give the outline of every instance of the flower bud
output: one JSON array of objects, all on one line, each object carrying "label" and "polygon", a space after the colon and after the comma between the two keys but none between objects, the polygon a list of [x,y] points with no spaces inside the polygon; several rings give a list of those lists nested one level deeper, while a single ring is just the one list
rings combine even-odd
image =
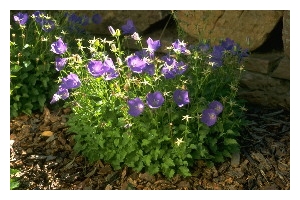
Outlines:
[{"label": "flower bud", "polygon": [[110,32],[112,35],[113,36],[117,35],[116,34],[116,33],[112,26],[108,26],[108,28]]}]

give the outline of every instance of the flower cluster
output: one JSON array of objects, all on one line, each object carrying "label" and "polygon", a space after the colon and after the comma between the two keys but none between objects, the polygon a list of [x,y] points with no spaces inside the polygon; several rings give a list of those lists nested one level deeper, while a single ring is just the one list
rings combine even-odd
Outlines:
[{"label": "flower cluster", "polygon": [[[73,112],[69,119],[70,131],[76,132],[76,149],[92,160],[103,159],[118,170],[124,164],[138,171],[144,169],[153,174],[160,172],[169,177],[177,173],[187,176],[190,171],[186,168],[197,159],[205,159],[220,162],[224,157],[228,157],[235,147],[234,137],[237,130],[236,126],[238,122],[233,111],[238,106],[233,104],[239,77],[241,73],[239,59],[246,55],[245,51],[230,39],[226,39],[216,46],[211,46],[207,43],[201,43],[196,46],[190,46],[182,40],[177,39],[166,49],[167,53],[158,52],[162,46],[161,41],[149,37],[144,40],[137,32],[132,20],[128,19],[118,30],[108,25],[108,30],[111,35],[104,39],[96,38],[85,40],[85,38],[75,40],[78,48],[72,48],[70,42],[65,43],[66,35],[60,37],[50,45],[50,50],[55,56],[55,69],[60,72],[59,86],[52,98],[51,104],[61,100],[66,100],[67,105],[72,106]],[[78,19],[70,15],[68,20],[72,19],[78,23],[85,23],[85,18]],[[135,43],[137,48],[126,49],[126,44]],[[95,16],[93,21],[99,23],[100,19]],[[230,133],[230,138],[225,134],[220,133]]]},{"label": "flower cluster", "polygon": [[208,108],[202,111],[202,114],[201,121],[208,126],[210,126],[214,125],[217,121],[217,117],[223,110],[223,105],[218,101],[212,101],[208,106]]},{"label": "flower cluster", "polygon": [[212,66],[215,67],[219,67],[223,65],[223,58],[226,52],[228,52],[232,54],[232,55],[236,55],[238,56],[238,60],[241,61],[243,57],[247,57],[248,55],[248,51],[247,49],[243,49],[237,44],[232,40],[228,38],[227,38],[223,41],[222,41],[220,45],[217,45],[213,47],[213,50],[210,56],[210,61]]},{"label": "flower cluster", "polygon": [[[81,83],[81,82],[76,74],[72,73],[71,73],[66,77],[62,78],[62,82],[58,89],[58,91],[54,94],[52,99],[50,102],[51,105],[61,99],[66,100],[69,96],[69,89],[74,89],[80,87]],[[60,55],[64,54],[67,50],[67,44],[61,39],[63,38],[59,38],[57,41],[52,43],[50,51],[58,55]],[[57,57],[56,56],[55,61],[56,70],[59,71],[63,70],[64,67],[67,63],[68,58],[63,58]]]},{"label": "flower cluster", "polygon": [[80,32],[85,33],[85,31],[84,27],[92,23],[96,24],[100,24],[102,21],[102,16],[97,13],[92,16],[91,18],[85,15],[81,16],[77,15],[74,13],[66,13],[65,16],[67,19],[69,23],[68,30],[70,32]]},{"label": "flower cluster", "polygon": [[[44,106],[49,106],[48,98],[52,96],[55,91],[62,99],[66,99],[69,95],[65,88],[61,88],[57,89],[56,80],[70,60],[68,58],[69,55],[67,51],[72,51],[72,48],[76,48],[76,38],[89,37],[89,33],[82,34],[78,30],[87,23],[77,24],[75,29],[70,35],[70,29],[77,22],[71,21],[71,18],[78,20],[74,15],[66,18],[66,11],[40,11],[16,12],[11,15],[10,36],[10,73],[11,78],[10,82],[11,94],[11,116],[16,116],[22,113],[31,114],[32,111],[43,110]],[[86,18],[82,17],[85,23]],[[54,63],[55,67],[51,67]]]},{"label": "flower cluster", "polygon": [[58,91],[54,94],[52,99],[50,103],[51,104],[55,103],[56,102],[60,99],[66,100],[69,96],[68,88],[69,89],[74,89],[80,87],[81,83],[81,82],[76,74],[72,73],[71,72],[68,76],[63,78],[62,81],[61,85],[59,87]]},{"label": "flower cluster", "polygon": [[[155,73],[156,69],[154,64],[155,52],[161,47],[160,40],[154,40],[149,37],[146,42],[148,47],[132,54],[125,58],[127,66],[132,72],[137,74],[146,73],[152,77]],[[103,77],[104,80],[111,80],[119,77],[119,73],[114,64],[113,60],[106,55],[104,60],[99,60],[91,59],[87,64],[87,70],[94,78]],[[160,70],[161,75],[166,79],[174,79],[176,76],[181,75],[187,70],[188,66],[182,61],[178,61],[170,53],[161,57],[162,66]],[[76,74],[71,74],[66,78],[62,78],[63,81],[58,90],[54,95],[51,103],[57,102],[60,98],[64,100],[69,97],[68,89],[71,89],[79,87],[81,83]],[[213,67],[222,65],[222,58],[225,51],[236,52],[237,44],[228,38],[218,46],[214,46],[210,56],[209,62],[214,62]],[[208,108],[202,111],[201,121],[208,126],[214,125],[217,121],[217,116],[223,111],[223,106],[219,101],[214,101],[209,104]],[[136,117],[143,113],[145,106],[141,98],[139,97],[135,97],[127,100],[128,112],[131,116]],[[165,100],[164,95],[159,91],[146,94],[146,103],[150,109],[156,109],[162,106]],[[176,89],[173,93],[173,100],[179,108],[190,103],[188,90]],[[169,48],[176,54],[190,55],[191,53],[186,44],[178,39]],[[57,41],[51,44],[51,51],[60,55],[66,52],[67,46],[60,37]],[[123,35],[129,34],[134,39],[138,34],[134,25],[133,24],[132,20],[128,20],[126,24],[122,26]],[[55,63],[57,72],[58,71],[62,70],[66,64],[68,59],[56,57]],[[209,50],[209,44],[198,45],[199,49],[204,52]],[[120,32],[119,30],[115,31],[110,25],[108,28],[112,36],[117,36]],[[72,15],[68,18],[82,22],[82,19],[75,19],[75,15]],[[111,50],[116,51],[115,47]],[[95,16],[96,19],[99,16]]]},{"label": "flower cluster", "polygon": [[87,67],[90,74],[95,77],[103,76],[105,80],[110,80],[118,77],[119,75],[117,71],[111,58],[107,58],[102,64],[102,61],[100,60],[92,60],[89,62]]},{"label": "flower cluster", "polygon": [[[146,73],[153,77],[155,71],[153,62],[154,54],[161,46],[159,39],[154,41],[150,36],[147,40],[148,47],[131,55],[126,58],[127,66],[134,73]],[[88,72],[95,78],[101,76],[106,80],[111,80],[119,76],[113,61],[111,58],[106,57],[104,61],[98,60],[90,60],[87,65]],[[187,67],[182,61],[178,62],[168,54],[161,59],[164,63],[160,73],[167,79],[173,78],[177,75],[181,75],[186,71]],[[53,96],[51,103],[52,104],[56,102],[60,99],[64,100],[69,97],[68,89],[73,89],[79,87],[81,82],[76,74],[71,74],[66,78],[62,78],[63,81],[58,90]],[[141,115],[144,109],[144,105],[142,101],[138,96],[136,98],[128,100],[127,105],[128,103],[129,108],[128,112],[130,115],[135,117]],[[147,94],[146,101],[149,107],[155,109],[161,107],[164,101],[164,97],[160,91],[155,91],[157,92]],[[179,89],[176,89],[173,94],[173,99],[176,104],[181,107],[189,103],[188,91]],[[51,44],[51,51],[56,54],[60,55],[65,53],[67,50],[67,43],[66,45],[60,37],[57,41]],[[58,71],[62,70],[66,64],[68,59],[64,58],[56,57],[55,64],[57,72]],[[184,43],[177,40],[173,44],[175,53],[178,53],[177,50],[181,49],[179,53],[184,53],[187,51]],[[122,26],[123,29],[127,30],[129,25],[133,29],[132,21],[128,21],[126,25]],[[125,34],[129,33],[128,30]]]}]

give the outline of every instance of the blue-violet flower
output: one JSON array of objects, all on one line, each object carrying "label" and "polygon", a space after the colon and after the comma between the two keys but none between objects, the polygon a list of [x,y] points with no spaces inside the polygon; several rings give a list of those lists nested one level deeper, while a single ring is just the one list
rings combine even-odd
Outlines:
[{"label": "blue-violet flower", "polygon": [[55,63],[56,69],[57,71],[61,71],[63,69],[67,62],[67,58],[63,58],[57,57],[55,59]]},{"label": "blue-violet flower", "polygon": [[62,81],[61,87],[66,89],[70,89],[77,88],[81,85],[81,82],[76,74],[72,73],[70,73],[67,77],[63,78]]},{"label": "blue-violet flower", "polygon": [[130,115],[135,117],[140,115],[143,111],[144,109],[144,105],[142,101],[137,96],[137,98],[129,100],[128,99],[127,105],[128,103],[129,108],[128,112]]},{"label": "blue-violet flower", "polygon": [[180,107],[181,107],[189,103],[190,102],[188,94],[188,91],[184,90],[176,89],[178,90],[175,90],[173,94],[173,98],[176,104]]},{"label": "blue-violet flower", "polygon": [[209,109],[211,108],[203,110],[201,118],[201,121],[208,126],[210,126],[214,125],[217,121],[217,115],[214,109]]},{"label": "blue-violet flower", "polygon": [[164,100],[164,99],[163,95],[159,92],[158,91],[153,93],[148,93],[146,99],[146,101],[149,107],[152,108],[158,108],[163,104]]},{"label": "blue-violet flower", "polygon": [[60,37],[57,41],[51,44],[51,49],[50,51],[54,52],[56,54],[62,54],[66,52],[67,48],[67,44],[63,42],[63,41]]}]

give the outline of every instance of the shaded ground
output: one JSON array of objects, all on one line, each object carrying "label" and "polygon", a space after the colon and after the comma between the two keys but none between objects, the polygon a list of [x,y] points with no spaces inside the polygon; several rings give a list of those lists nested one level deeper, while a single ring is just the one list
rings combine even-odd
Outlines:
[{"label": "shaded ground", "polygon": [[242,147],[240,154],[234,155],[232,159],[212,168],[207,168],[203,162],[198,161],[193,168],[193,176],[186,178],[176,176],[170,181],[159,175],[152,176],[146,173],[137,173],[126,167],[121,170],[115,171],[106,163],[99,161],[94,164],[89,164],[84,157],[75,154],[72,150],[74,144],[73,135],[66,132],[66,117],[70,111],[69,109],[50,111],[46,108],[42,114],[37,113],[29,117],[25,115],[12,119],[10,123],[10,136],[11,146],[10,167],[21,170],[18,174],[20,185],[18,189],[23,190],[118,190],[132,189],[141,190],[230,190],[290,190],[290,112],[283,110],[277,110],[248,106],[247,118],[252,123],[244,129],[240,141]]}]

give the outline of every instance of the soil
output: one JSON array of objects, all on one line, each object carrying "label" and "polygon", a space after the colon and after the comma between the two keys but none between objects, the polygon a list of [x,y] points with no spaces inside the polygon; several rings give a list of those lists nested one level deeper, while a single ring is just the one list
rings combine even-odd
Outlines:
[{"label": "soil", "polygon": [[248,105],[247,118],[251,123],[244,128],[239,139],[241,146],[241,151],[225,162],[208,168],[203,161],[197,161],[192,169],[192,176],[185,178],[175,175],[170,181],[159,174],[153,175],[146,173],[137,173],[126,167],[117,171],[113,170],[110,165],[100,160],[96,163],[90,164],[82,155],[76,155],[72,149],[74,145],[73,134],[67,133],[68,128],[66,122],[71,109],[51,110],[44,108],[44,113],[36,113],[30,116],[22,115],[10,120],[10,167],[21,170],[16,175],[20,183],[18,190],[290,190],[290,112],[286,110],[263,108],[258,106]]}]

